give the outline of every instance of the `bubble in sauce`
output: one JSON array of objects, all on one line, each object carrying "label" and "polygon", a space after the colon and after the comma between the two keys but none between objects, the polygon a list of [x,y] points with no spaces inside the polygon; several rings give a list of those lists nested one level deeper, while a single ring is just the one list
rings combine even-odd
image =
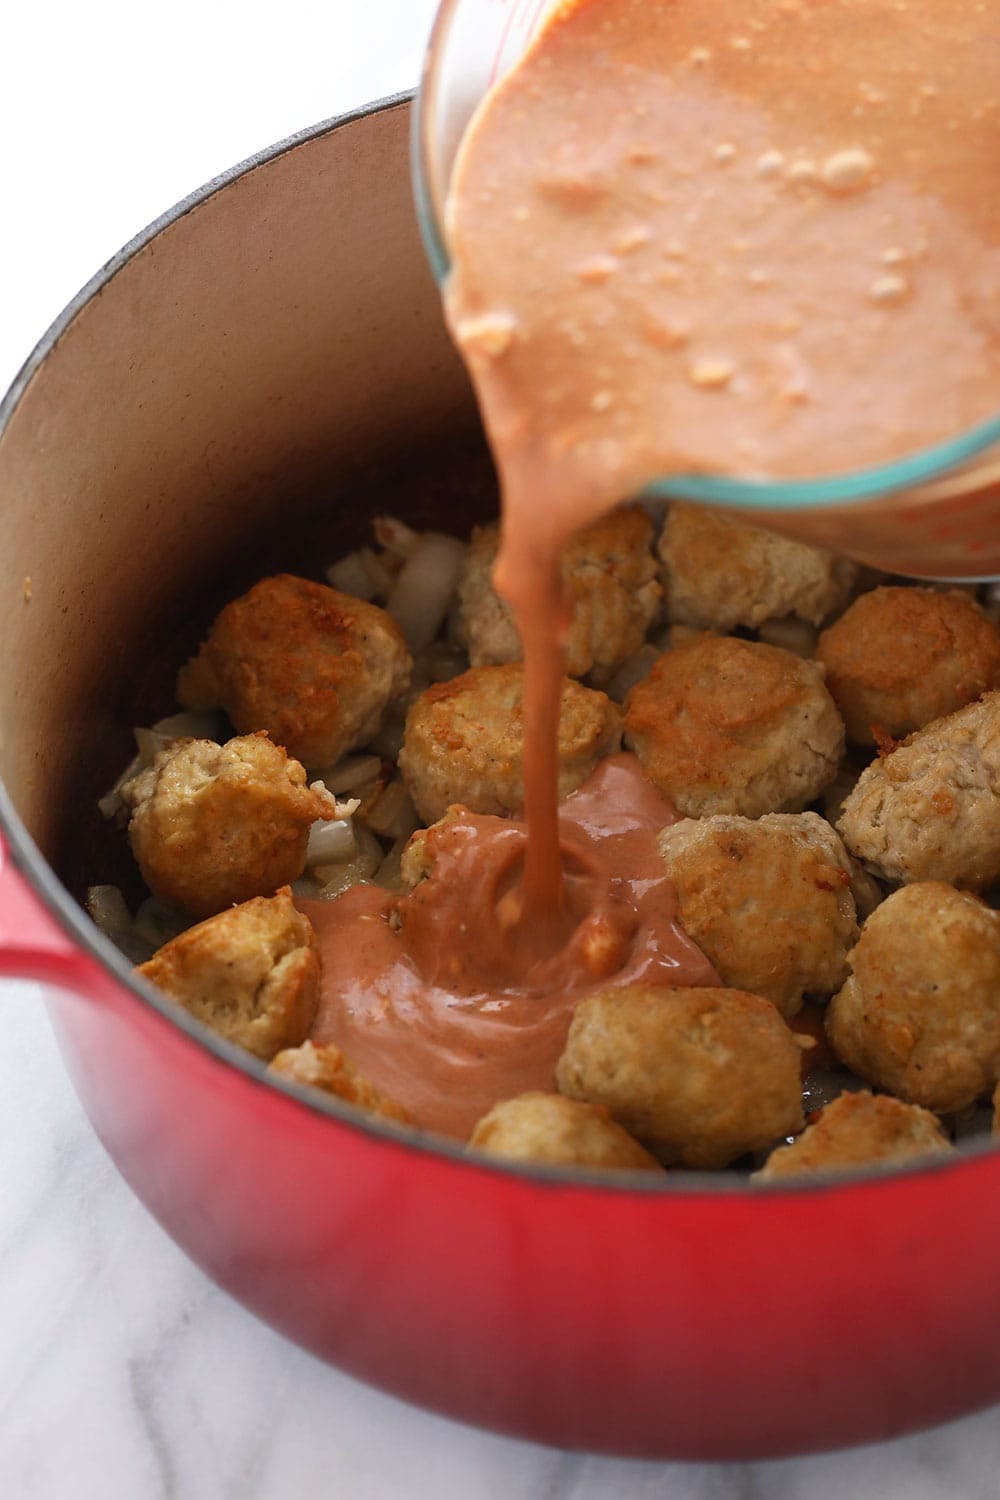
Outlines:
[{"label": "bubble in sauce", "polygon": [[694,361],[689,368],[688,377],[694,386],[708,390],[722,389],[728,385],[735,373],[735,367],[732,361],[722,358],[703,357]]},{"label": "bubble in sauce", "polygon": [[490,359],[500,358],[509,350],[518,322],[512,315],[498,311],[492,311],[481,316],[462,320],[456,329],[457,337],[462,347],[470,356],[484,355]]},{"label": "bubble in sauce", "polygon": [[900,302],[907,294],[909,290],[909,283],[904,276],[896,274],[887,274],[876,278],[869,288],[869,295],[874,302],[885,304]]},{"label": "bubble in sauce", "polygon": [[783,153],[775,148],[761,153],[756,162],[756,171],[758,176],[766,178],[779,175],[785,166],[785,157]]},{"label": "bubble in sauce", "polygon": [[874,160],[869,152],[860,147],[850,147],[831,153],[823,162],[819,175],[822,185],[829,191],[835,193],[850,193],[867,186],[870,181],[874,167]]}]

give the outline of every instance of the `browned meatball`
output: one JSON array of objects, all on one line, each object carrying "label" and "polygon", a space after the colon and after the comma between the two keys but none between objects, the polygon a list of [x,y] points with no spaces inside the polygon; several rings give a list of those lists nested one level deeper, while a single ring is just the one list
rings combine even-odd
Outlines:
[{"label": "browned meatball", "polygon": [[755,818],[766,812],[801,810],[834,779],[844,746],[844,728],[817,666],[779,648],[734,638],[702,635],[667,652],[631,692],[626,703],[625,740],[638,756],[647,775],[683,814],[693,817],[729,812]]},{"label": "browned meatball", "polygon": [[901,746],[866,767],[853,791],[845,798],[837,826],[849,850],[881,877],[894,882],[941,880],[972,890],[982,890],[1000,877],[1000,691],[994,691],[978,701],[913,733]]},{"label": "browned meatball", "polygon": [[658,548],[664,564],[667,613],[672,622],[725,632],[739,626],[752,627],[790,615],[816,626],[845,604],[857,573],[857,565],[825,551],[761,529],[707,507],[672,502]]},{"label": "browned meatball", "polygon": [[[576,678],[588,674],[603,684],[614,667],[638,649],[658,611],[661,591],[651,550],[653,525],[640,506],[625,506],[608,514],[586,529],[566,548],[562,560],[562,574],[571,604],[571,621],[566,645],[568,674]],[[491,576],[499,545],[499,528],[496,524],[474,530],[464,573],[459,585],[460,621],[473,667],[521,660],[520,641],[510,608],[494,591]]]},{"label": "browned meatball", "polygon": [[335,818],[336,802],[324,789],[307,787],[304,769],[263,733],[234,738],[221,746],[212,741],[181,740],[156,755],[152,765],[122,788],[122,797],[132,810],[128,834],[145,882],[160,902],[200,918],[256,895],[267,895],[302,875],[310,827],[315,821]]},{"label": "browned meatball", "polygon": [[540,1092],[529,1092],[494,1106],[475,1126],[469,1142],[470,1147],[512,1160],[604,1170],[662,1171],[661,1164],[620,1127],[603,1107]]},{"label": "browned meatball", "polygon": [[816,654],[827,670],[827,685],[842,714],[850,738],[860,744],[876,744],[876,731],[898,739],[980,697],[986,691],[1000,685],[1000,631],[966,592],[910,587],[883,587],[861,596],[820,638]]},{"label": "browned meatball", "polygon": [[300,1045],[280,1051],[271,1062],[271,1070],[294,1082],[323,1091],[363,1110],[396,1122],[409,1123],[411,1117],[405,1108],[383,1094],[366,1078],[357,1072],[338,1047],[333,1044],[316,1045],[309,1040]]},{"label": "browned meatball", "polygon": [[669,877],[677,893],[681,923],[727,984],[762,996],[773,1002],[787,1019],[799,1011],[805,994],[826,998],[840,986],[847,972],[846,955],[858,936],[858,895],[866,912],[879,896],[874,883],[851,861],[835,831],[815,813],[767,815],[756,821],[725,814],[699,820],[686,819],[662,831],[659,843]]},{"label": "browned meatball", "polygon": [[622,1126],[666,1162],[714,1169],[802,1128],[799,1045],[773,1005],[760,997],[731,989],[673,989],[637,984],[589,996],[577,1008],[556,1074],[559,1090],[570,1097],[604,1105]]},{"label": "browned meatball", "polygon": [[267,1061],[284,1047],[295,1047],[304,1040],[315,1017],[319,996],[320,962],[312,925],[294,906],[287,887],[272,898],[256,898],[217,915],[173,938],[135,971],[221,1035]]},{"label": "browned meatball", "polygon": [[[496,814],[518,812],[523,804],[523,674],[520,664],[476,668],[423,692],[410,707],[399,765],[416,809],[427,822],[440,818],[451,804],[460,803],[473,812]],[[560,796],[565,796],[581,784],[604,756],[614,752],[620,746],[621,726],[619,710],[604,694],[564,677],[558,739]]]},{"label": "browned meatball", "polygon": [[845,1093],[830,1103],[793,1143],[777,1148],[754,1178],[765,1181],[811,1172],[852,1168],[879,1162],[894,1163],[918,1157],[950,1153],[953,1149],[937,1117],[919,1106],[862,1091]]},{"label": "browned meatball", "polygon": [[377,731],[386,705],[408,687],[412,661],[400,631],[384,609],[291,574],[266,578],[221,611],[197,657],[180,674],[177,691],[180,702],[186,707],[204,707],[210,699],[223,706],[239,732],[266,730],[274,740],[312,769],[331,765],[352,748],[366,743]]},{"label": "browned meatball", "polygon": [[1000,915],[974,897],[937,881],[905,886],[891,895],[867,920],[849,960],[853,972],[827,1008],[826,1035],[838,1057],[861,1078],[908,1101],[939,1112],[957,1111],[990,1093],[1000,1078]]}]

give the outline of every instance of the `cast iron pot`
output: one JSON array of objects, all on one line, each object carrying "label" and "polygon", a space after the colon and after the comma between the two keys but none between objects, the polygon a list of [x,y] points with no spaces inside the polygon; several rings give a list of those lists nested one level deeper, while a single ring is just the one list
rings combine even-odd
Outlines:
[{"label": "cast iron pot", "polygon": [[1000,1150],[979,1144],[950,1162],[892,1174],[747,1191],[732,1177],[603,1180],[487,1165],[279,1081],[136,980],[59,881],[86,866],[100,880],[101,835],[84,815],[126,744],[137,695],[164,640],[205,624],[252,538],[293,534],[323,511],[358,536],[367,517],[357,492],[415,467],[428,442],[456,452],[476,423],[467,384],[445,336],[412,214],[407,159],[408,101],[394,100],[296,137],[208,186],[127,247],[84,291],[34,352],[3,405],[0,444],[0,973],[49,980],[53,1022],[77,1091],[102,1141],[141,1200],[205,1271],[271,1325],[344,1369],[402,1396],[474,1423],[573,1448],[703,1459],[775,1455],[878,1439],[952,1417],[1000,1398]]}]

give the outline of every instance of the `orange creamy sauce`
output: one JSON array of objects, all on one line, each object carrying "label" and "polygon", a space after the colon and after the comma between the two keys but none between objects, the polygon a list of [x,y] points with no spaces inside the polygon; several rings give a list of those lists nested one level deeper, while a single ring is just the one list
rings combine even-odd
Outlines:
[{"label": "orange creamy sauce", "polygon": [[631,755],[610,756],[558,810],[564,880],[563,930],[554,942],[532,944],[533,926],[516,919],[527,833],[522,821],[464,813],[429,834],[430,875],[404,897],[362,884],[331,902],[298,902],[317,930],[323,960],[323,998],[311,1035],[315,1042],[335,1043],[374,1084],[408,1108],[416,1125],[465,1139],[478,1119],[495,1103],[530,1089],[551,1090],[574,1007],[584,995],[607,984],[639,980],[678,985],[713,985],[720,982],[712,967],[675,921],[675,902],[656,848],[656,834],[678,818],[668,802],[646,781]]}]

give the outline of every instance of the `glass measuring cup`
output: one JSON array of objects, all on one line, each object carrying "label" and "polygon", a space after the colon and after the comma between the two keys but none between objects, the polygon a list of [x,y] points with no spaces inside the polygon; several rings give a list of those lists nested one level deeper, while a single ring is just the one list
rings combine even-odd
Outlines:
[{"label": "glass measuring cup", "polygon": [[[681,497],[753,512],[751,520],[814,544],[848,553],[875,566],[918,577],[974,580],[1000,577],[1000,413],[951,439],[884,465],[811,480],[764,482],[708,474],[660,476],[644,492],[654,498]],[[435,275],[443,282],[450,266],[444,215],[452,168],[465,129],[483,96],[514,66],[561,0],[442,0],[432,33],[414,117],[413,154],[414,187],[423,237]]]}]

